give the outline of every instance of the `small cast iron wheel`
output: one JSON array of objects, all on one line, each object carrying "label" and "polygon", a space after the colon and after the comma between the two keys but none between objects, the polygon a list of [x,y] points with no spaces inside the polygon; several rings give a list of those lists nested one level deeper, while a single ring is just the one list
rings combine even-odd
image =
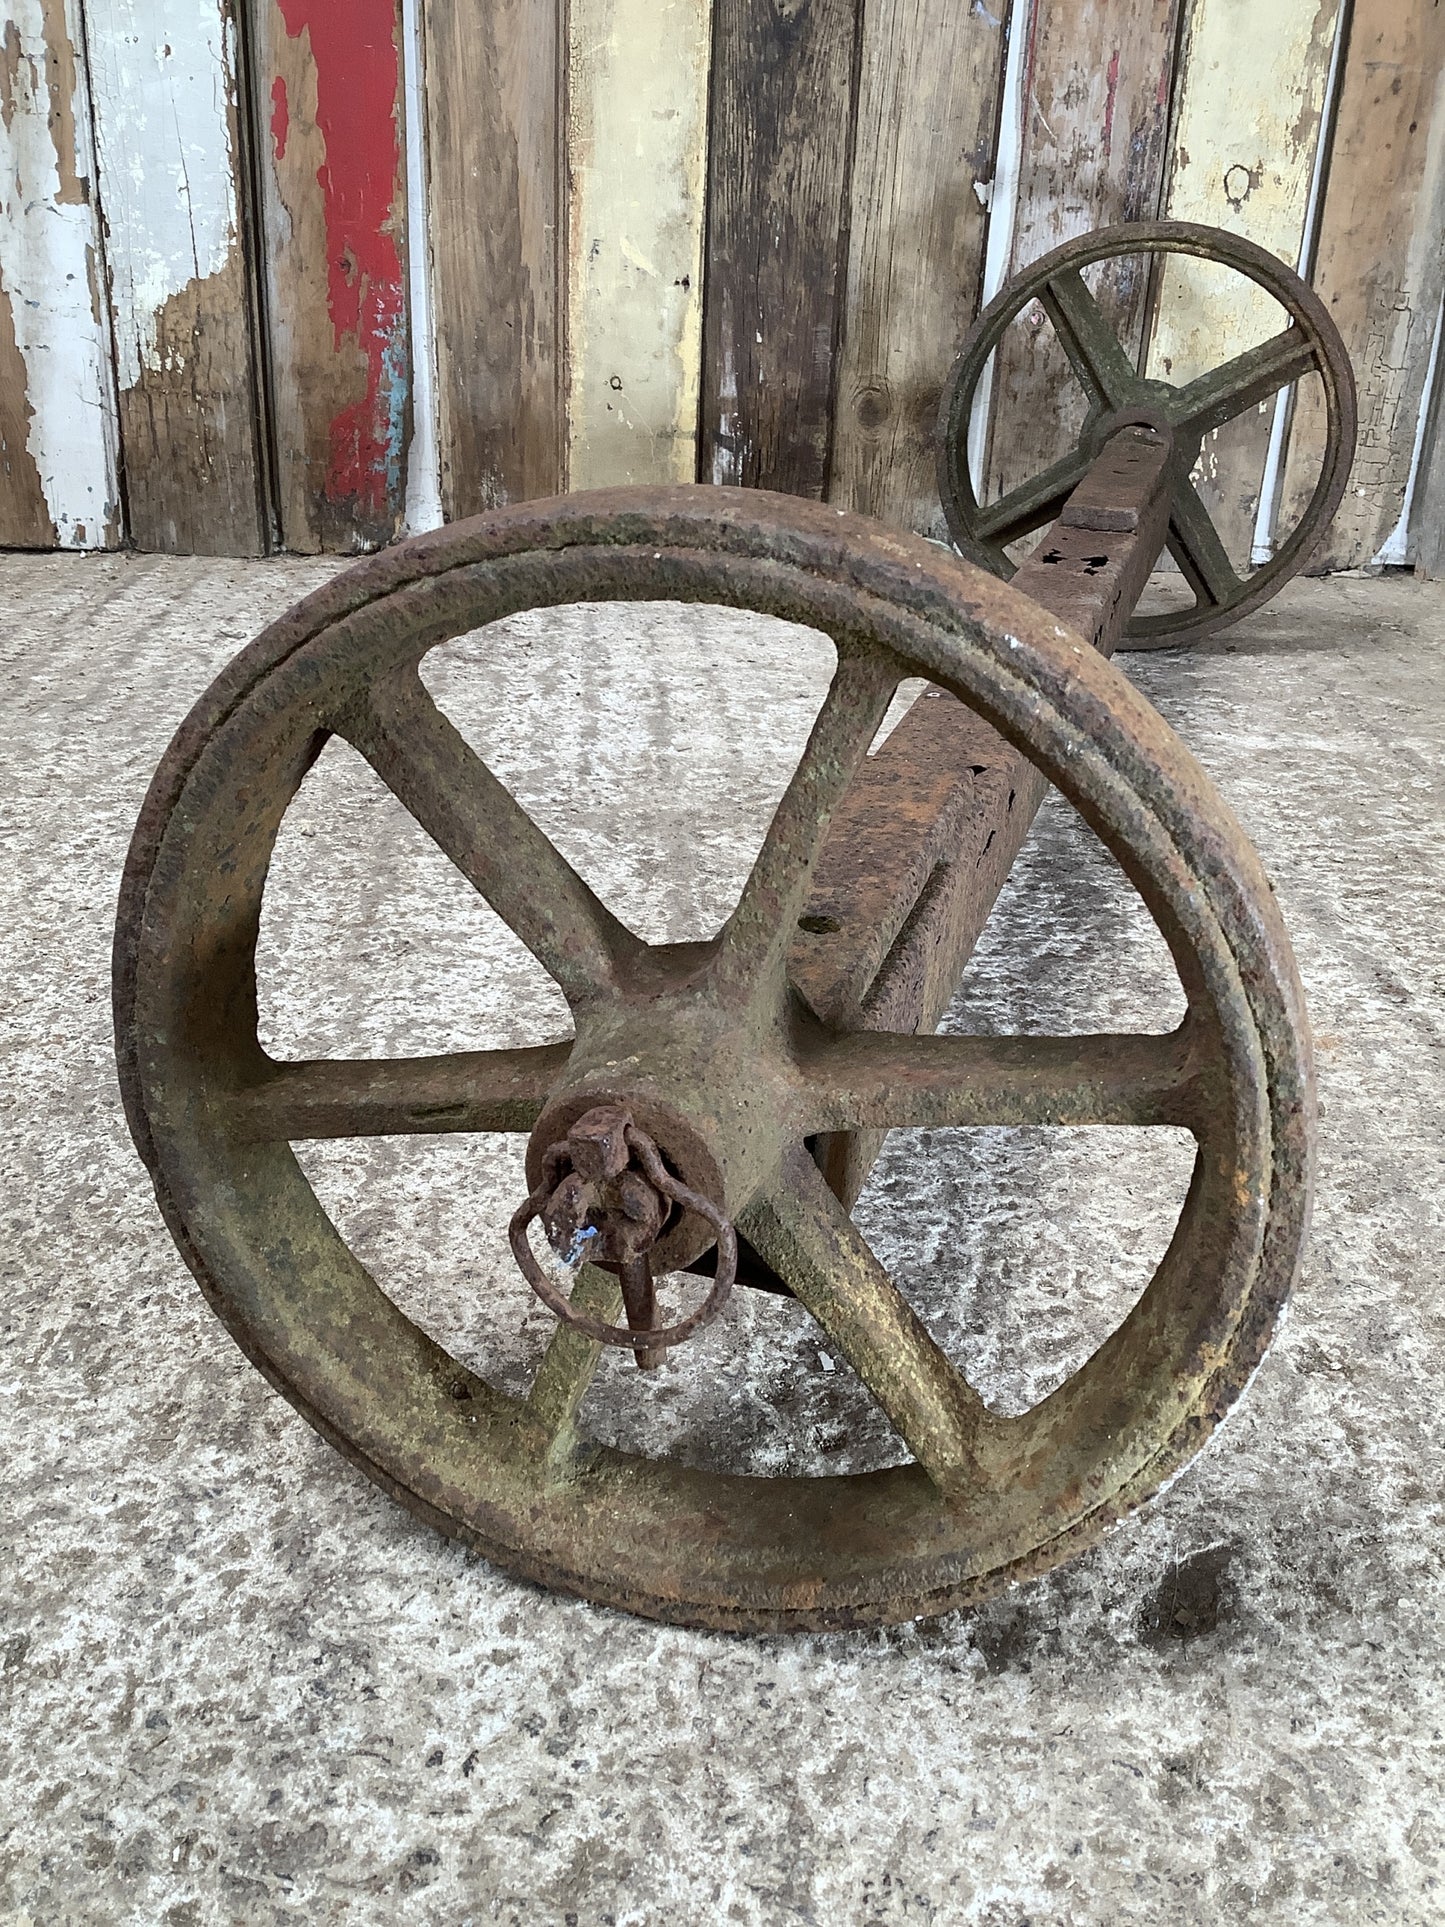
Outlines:
[{"label": "small cast iron wheel", "polygon": [[[1132,422],[1169,427],[1175,436],[1175,471],[1168,546],[1195,597],[1194,607],[1132,618],[1119,647],[1144,648],[1189,643],[1258,609],[1306,565],[1340,505],[1356,443],[1356,393],[1351,363],[1337,328],[1319,297],[1272,253],[1227,231],[1192,224],[1161,222],[1112,226],[1069,242],[1030,265],[982,311],[959,352],[941,398],[938,471],[941,500],[952,539],[961,554],[1007,580],[1015,571],[1005,547],[1054,521],[1113,431]],[[1084,267],[1123,256],[1184,254],[1225,263],[1265,290],[1287,311],[1291,322],[1281,333],[1181,387],[1141,377],[1082,278]],[[1323,381],[1328,433],[1320,473],[1300,522],[1268,562],[1246,577],[1239,576],[1190,477],[1204,436],[1313,372]],[[1078,444],[1071,453],[985,507],[978,503],[968,465],[968,436],[975,394],[989,362],[1012,323],[1036,300],[1052,325],[1091,407]]]},{"label": "small cast iron wheel", "polygon": [[[837,1626],[937,1613],[1058,1562],[1148,1495],[1197,1450],[1257,1365],[1294,1273],[1307,1215],[1311,1078],[1300,990],[1271,890],[1238,826],[1184,746],[1120,673],[1020,593],[932,545],[827,508],[755,490],[616,490],[502,510],[365,561],[301,603],[235,659],[187,718],[153,778],[124,874],[116,942],[117,1049],[128,1117],[172,1233],[214,1307],[249,1357],[328,1439],[410,1508],[517,1574],[663,1619],[740,1629]],[[292,1140],[397,1132],[530,1130],[529,1183],[578,1116],[602,1102],[624,1103],[686,1182],[718,1201],[828,1334],[911,1448],[913,1461],[866,1474],[817,1478],[729,1476],[588,1444],[575,1420],[599,1353],[593,1340],[559,1329],[526,1401],[504,1397],[433,1342],[385,1296],[329,1222],[292,1153]],[[1171,1035],[946,1038],[831,1032],[811,1017],[787,981],[787,955],[827,826],[902,678],[937,681],[999,728],[1069,796],[1128,872],[1171,947],[1187,998],[1187,1020]],[[433,705],[417,667],[437,643],[521,610],[596,599],[673,599],[759,610],[824,631],[837,647],[837,673],[733,914],[712,941],[649,949],[612,916]],[[1136,1307],[1075,1376],[1021,1418],[993,1414],[931,1339],[802,1149],[813,1134],[882,1127],[1084,1123],[1186,1126],[1197,1138],[1196,1170],[1168,1251]],[[576,1041],[420,1060],[272,1062],[258,1044],[254,959],[267,867],[284,812],[330,732],[350,740],[554,978],[572,1007]],[[584,1268],[577,1289],[592,1314],[617,1317],[615,1281]],[[706,1249],[711,1227],[686,1220],[668,1235],[672,1266]]]}]

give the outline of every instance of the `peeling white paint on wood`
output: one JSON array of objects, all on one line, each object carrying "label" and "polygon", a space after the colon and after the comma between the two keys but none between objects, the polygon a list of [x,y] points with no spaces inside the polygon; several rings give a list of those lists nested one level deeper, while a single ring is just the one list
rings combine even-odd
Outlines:
[{"label": "peeling white paint on wood", "polygon": [[172,297],[225,269],[238,239],[237,173],[229,120],[235,70],[234,28],[216,0],[89,0],[87,14],[98,151],[106,222],[119,386],[125,390],[139,383],[143,369],[160,370],[163,353],[176,354],[175,344],[159,344],[163,308]]},{"label": "peeling white paint on wood", "polygon": [[[1165,217],[1222,227],[1267,248],[1293,267],[1299,258],[1338,13],[1337,0],[1197,0],[1188,32]],[[1176,256],[1165,271],[1150,351],[1149,373],[1183,383],[1277,332],[1285,322],[1277,303],[1230,270]]]},{"label": "peeling white paint on wood", "polygon": [[0,526],[0,541],[46,540],[66,549],[105,546],[117,541],[116,410],[111,381],[93,175],[89,103],[79,58],[80,25],[76,0],[8,0],[0,47],[0,299],[9,311],[10,352],[0,375],[13,392],[4,398],[23,425],[25,452],[35,471],[28,481],[44,500],[31,504],[31,532]]},{"label": "peeling white paint on wood", "polygon": [[567,290],[569,486],[576,488],[611,484],[691,482],[696,476],[701,357],[701,297],[712,0],[574,0],[570,11],[567,133],[569,258]]}]

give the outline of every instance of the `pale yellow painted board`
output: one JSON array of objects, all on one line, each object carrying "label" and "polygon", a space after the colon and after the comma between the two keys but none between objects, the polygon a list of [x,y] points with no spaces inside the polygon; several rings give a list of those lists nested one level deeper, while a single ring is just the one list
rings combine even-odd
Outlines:
[{"label": "pale yellow painted board", "polygon": [[711,0],[571,0],[567,126],[568,194],[567,337],[568,485],[574,489],[623,483],[660,484],[695,480],[699,405]]},{"label": "pale yellow painted board", "polygon": [[[1186,41],[1166,203],[1166,217],[1220,227],[1254,241],[1293,267],[1301,254],[1339,6],[1337,0],[1196,0]],[[1147,372],[1175,383],[1186,382],[1280,331],[1287,319],[1279,305],[1231,269],[1174,256],[1162,276]],[[1200,494],[1237,569],[1248,573],[1276,404],[1270,399],[1206,437],[1194,472]]]},{"label": "pale yellow painted board", "polygon": [[[1295,267],[1301,247],[1338,9],[1338,0],[1197,0],[1188,32],[1165,218],[1221,227],[1254,241]],[[1236,277],[1175,256],[1165,274],[1150,352],[1150,372],[1175,382],[1186,381],[1277,332],[1283,321],[1277,304]]]}]

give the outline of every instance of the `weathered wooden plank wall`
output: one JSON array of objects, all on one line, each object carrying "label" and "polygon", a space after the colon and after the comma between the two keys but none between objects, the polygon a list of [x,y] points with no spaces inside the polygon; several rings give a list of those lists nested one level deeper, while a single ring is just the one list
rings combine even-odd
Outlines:
[{"label": "weathered wooden plank wall", "polygon": [[[1224,227],[1265,247],[1293,266],[1300,258],[1340,0],[1194,0],[1187,27],[1165,206],[1166,217]],[[1278,332],[1285,318],[1274,302],[1231,271],[1175,256],[1163,273],[1149,349],[1149,371],[1169,381],[1186,381]],[[1206,437],[1198,472],[1199,489],[1236,565],[1247,565],[1255,532],[1273,417],[1273,402],[1266,402]]]},{"label": "weathered wooden plank wall", "polygon": [[[1349,567],[1370,561],[1393,530],[1402,510],[1445,275],[1445,9],[1434,0],[1356,0],[1347,47],[1314,279],[1343,333],[1360,387],[1360,440],[1351,484],[1319,566]],[[1296,519],[1316,474],[1323,430],[1318,396],[1304,391],[1296,412],[1284,493],[1285,521]]]},{"label": "weathered wooden plank wall", "polygon": [[[1309,249],[1313,182],[1325,181],[1312,257],[1362,374],[1362,463],[1326,555],[1334,565],[1368,562],[1402,514],[1445,269],[1445,6],[1426,0],[726,0],[175,0],[10,0],[0,63],[0,541],[84,546],[127,538],[152,549],[349,549],[389,541],[404,529],[416,369],[422,373],[424,445],[438,445],[442,509],[450,518],[572,485],[696,479],[782,487],[937,532],[932,416],[949,361],[990,277],[1093,227],[1165,213],[1243,232],[1292,262]],[[1181,380],[1275,331],[1275,315],[1222,271],[1175,265],[1151,289],[1137,260],[1096,276],[1102,305],[1153,371]],[[1079,402],[1050,330],[1028,317],[998,358],[985,483],[996,494],[1053,459],[1076,431]],[[1259,509],[1274,416],[1266,405],[1210,438],[1201,481],[1238,561],[1269,531]],[[1277,500],[1287,528],[1317,455],[1320,424],[1307,388],[1295,406]],[[1442,513],[1437,459],[1414,492],[1416,516]],[[1327,170],[1316,167],[1337,70],[1338,121]],[[1014,128],[1000,190],[999,122],[1006,90]],[[421,110],[409,131],[403,74],[422,72]],[[412,282],[428,332],[413,340]]]},{"label": "weathered wooden plank wall", "polygon": [[673,0],[660,16],[654,0],[571,0],[568,23],[567,116],[568,218],[568,485],[575,490],[598,484],[691,482],[696,476],[701,364],[703,254],[711,0]]},{"label": "weathered wooden plank wall", "polygon": [[128,532],[146,549],[196,553],[260,553],[266,540],[257,341],[242,227],[243,186],[236,31],[232,0],[88,0],[86,18],[115,351]]},{"label": "weathered wooden plank wall", "polygon": [[847,273],[836,389],[829,499],[894,522],[938,532],[942,523],[935,478],[934,436],[939,396],[955,351],[978,306],[987,228],[986,202],[995,171],[995,146],[1005,45],[1005,5],[960,7],[951,0],[864,0],[855,145],[849,190]]},{"label": "weathered wooden plank wall", "polygon": [[841,332],[854,110],[856,15],[854,0],[715,0],[707,266],[704,306],[702,475],[712,481],[822,497],[829,481],[837,343]]},{"label": "weathered wooden plank wall", "polygon": [[[1015,274],[1054,248],[1097,227],[1158,218],[1163,190],[1180,0],[1101,0],[1082,8],[1076,0],[1034,0],[1024,69],[1021,160],[1011,267]],[[1000,348],[995,375],[988,486],[998,496],[1044,468],[1071,447],[1083,418],[1084,399],[1057,339],[1037,306],[1023,316]],[[1103,310],[1136,359],[1140,348],[1149,289],[1147,269],[1137,256],[1101,268],[1091,284]]]},{"label": "weathered wooden plank wall", "polygon": [[85,84],[80,14],[76,0],[9,0],[0,45],[0,545],[77,548],[112,545],[121,535],[117,472],[116,413],[95,187],[88,91]]},{"label": "weathered wooden plank wall", "polygon": [[563,364],[559,234],[563,221],[561,182],[562,0],[428,0],[423,12],[431,192],[428,205],[436,338],[442,500],[448,518],[469,515],[509,500],[542,497],[562,487],[564,427],[562,405]]},{"label": "weathered wooden plank wall", "polygon": [[402,531],[410,421],[410,370],[403,96],[399,0],[263,0],[256,10],[256,89],[265,120],[261,144],[262,218],[280,535],[284,547],[304,551],[375,546]]}]

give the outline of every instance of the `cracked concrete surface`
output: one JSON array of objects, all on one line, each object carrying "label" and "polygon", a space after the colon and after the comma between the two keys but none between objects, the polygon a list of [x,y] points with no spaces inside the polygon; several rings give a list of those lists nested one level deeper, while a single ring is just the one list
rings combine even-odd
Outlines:
[{"label": "cracked concrete surface", "polygon": [[[161,1227],[113,1091],[107,986],[110,921],[122,854],[150,771],[191,698],[262,623],[331,572],[328,563],[3,556],[2,1208],[0,1398],[0,1923],[781,1923],[1070,1927],[1142,1922],[1434,1923],[1442,1917],[1442,1672],[1442,734],[1445,592],[1403,580],[1310,582],[1196,655],[1132,658],[1132,672],[1213,772],[1265,857],[1294,936],[1318,1035],[1324,1108],[1315,1230],[1291,1319],[1220,1437],[1163,1498],[1075,1564],[966,1614],[877,1634],[750,1641],[660,1628],[520,1586],[430,1534],[330,1451],[243,1360],[205,1306]],[[827,654],[807,633],[715,612],[621,608],[518,618],[500,669],[462,640],[428,668],[438,697],[616,906],[650,936],[698,934],[717,919],[744,871],[817,699]],[[859,1208],[872,1243],[990,1401],[1019,1410],[1073,1369],[1137,1296],[1172,1225],[1185,1169],[1167,1133],[900,1133]],[[346,750],[331,749],[305,785],[279,846],[263,944],[263,1021],[274,1049],[360,1053],[528,1041],[556,1022],[551,989]],[[518,1187],[518,1147],[449,1140],[308,1148],[311,1181],[373,1271],[417,1319],[502,1386],[525,1384],[548,1327],[506,1259],[501,1229]],[[722,1465],[819,1472],[889,1460],[898,1444],[795,1305],[740,1292],[727,1323],[651,1381],[609,1358],[586,1408],[597,1434]],[[965,981],[959,1015],[974,1028],[1084,1028],[1167,1022],[1179,996],[1166,955],[1116,871],[1062,804],[1048,804]]]}]

